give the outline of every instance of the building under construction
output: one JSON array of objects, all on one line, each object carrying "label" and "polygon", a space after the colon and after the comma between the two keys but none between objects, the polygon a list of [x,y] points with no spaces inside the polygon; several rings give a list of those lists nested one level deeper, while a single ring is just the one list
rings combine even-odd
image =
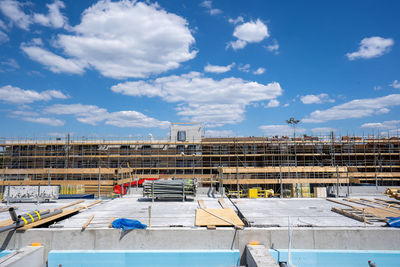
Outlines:
[{"label": "building under construction", "polygon": [[123,184],[143,178],[197,178],[200,183],[206,186],[219,184],[230,190],[237,191],[251,187],[271,188],[278,192],[287,189],[295,188],[300,184],[307,184],[311,189],[316,186],[355,184],[368,184],[388,186],[400,185],[400,141],[398,137],[385,138],[373,136],[363,137],[337,136],[333,133],[326,137],[303,136],[299,137],[250,137],[204,138],[200,124],[172,124],[169,138],[164,140],[155,140],[151,138],[146,140],[76,140],[69,137],[53,140],[13,140],[5,138],[0,141],[0,174],[2,185],[19,185],[50,184],[54,185],[81,184],[85,186],[87,192],[97,193],[97,186],[100,180],[102,193],[110,192],[115,184]]}]

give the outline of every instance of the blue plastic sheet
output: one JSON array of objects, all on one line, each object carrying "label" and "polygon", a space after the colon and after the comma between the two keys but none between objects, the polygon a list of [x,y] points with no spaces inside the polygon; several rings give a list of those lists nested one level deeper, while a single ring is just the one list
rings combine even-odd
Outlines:
[{"label": "blue plastic sheet", "polygon": [[400,217],[388,217],[386,218],[390,220],[387,223],[387,225],[391,227],[400,228]]},{"label": "blue plastic sheet", "polygon": [[146,229],[147,227],[147,225],[143,224],[137,220],[134,220],[122,218],[121,219],[117,219],[112,222],[112,227],[114,228],[121,229],[122,227],[123,231],[133,229]]}]

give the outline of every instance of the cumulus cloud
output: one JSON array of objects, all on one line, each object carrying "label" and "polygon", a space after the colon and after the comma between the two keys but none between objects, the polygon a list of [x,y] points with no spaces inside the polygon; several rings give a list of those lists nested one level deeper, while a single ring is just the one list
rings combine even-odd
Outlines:
[{"label": "cumulus cloud", "polygon": [[205,132],[205,136],[208,137],[230,137],[235,136],[232,130],[206,130]]},{"label": "cumulus cloud", "polygon": [[244,48],[248,43],[257,43],[269,37],[268,28],[261,20],[257,19],[256,21],[252,21],[241,24],[235,27],[234,31],[233,36],[237,38],[238,40],[230,42],[230,46],[235,50]]},{"label": "cumulus cloud", "polygon": [[238,123],[244,119],[245,108],[252,103],[259,101],[275,99],[282,94],[282,89],[277,81],[265,85],[260,83],[247,81],[233,77],[216,80],[206,77],[202,74],[197,72],[192,72],[187,74],[163,77],[148,81],[139,81],[120,83],[116,85],[112,86],[111,90],[117,93],[134,96],[159,97],[168,102],[173,103],[178,103],[177,110],[179,115],[189,120],[205,122],[215,125],[230,124]]},{"label": "cumulus cloud", "polygon": [[230,71],[235,65],[235,63],[232,63],[232,64],[225,66],[221,66],[208,64],[208,65],[204,67],[204,71],[206,72],[217,73],[224,73]]},{"label": "cumulus cloud", "polygon": [[319,122],[324,122],[332,120],[337,120],[354,118],[358,118],[370,116],[376,114],[380,114],[389,112],[388,107],[400,105],[400,94],[393,94],[385,96],[375,98],[359,99],[353,100],[340,105],[335,106],[331,108],[324,110],[317,110],[313,112],[307,117],[302,120],[304,122],[314,123]]},{"label": "cumulus cloud", "polygon": [[15,59],[11,58],[9,58],[5,60],[0,62],[0,72],[13,71],[20,68],[19,64],[18,63]]},{"label": "cumulus cloud", "polygon": [[362,128],[377,129],[394,129],[399,128],[400,124],[400,120],[390,120],[392,121],[387,121],[375,123],[365,123],[361,126]]},{"label": "cumulus cloud", "polygon": [[253,74],[257,75],[261,75],[261,74],[265,73],[266,69],[261,67],[260,66],[257,70],[253,71]]},{"label": "cumulus cloud", "polygon": [[[271,136],[278,135],[282,136],[283,135],[293,135],[294,131],[293,128],[287,125],[264,125],[259,127],[262,131],[264,135]],[[299,133],[304,133],[306,130],[300,127],[296,127],[296,134]]]},{"label": "cumulus cloud", "polygon": [[303,104],[319,104],[327,102],[332,103],[336,101],[332,99],[331,100],[328,94],[322,93],[323,94],[315,95],[311,94],[309,95],[301,96],[300,99]]},{"label": "cumulus cloud", "polygon": [[19,119],[30,122],[42,124],[53,126],[63,126],[64,124],[64,122],[60,120],[52,118],[42,117],[20,117]]},{"label": "cumulus cloud", "polygon": [[246,65],[240,64],[238,67],[239,70],[245,72],[250,72],[250,64],[244,64]]},{"label": "cumulus cloud", "polygon": [[244,22],[244,18],[241,16],[239,16],[235,19],[230,18],[229,17],[228,22],[234,24],[242,23]]},{"label": "cumulus cloud", "polygon": [[154,118],[149,117],[140,112],[134,111],[125,111],[109,112],[105,109],[94,105],[70,104],[56,104],[46,108],[44,112],[49,114],[64,115],[73,115],[79,122],[92,125],[96,125],[101,122],[104,122],[104,124],[120,127],[154,128],[152,127],[161,128],[168,128],[170,124],[168,121],[160,121]]},{"label": "cumulus cloud", "polygon": [[392,88],[400,89],[400,84],[398,80],[394,80],[393,83],[390,84],[390,86],[394,87]]},{"label": "cumulus cloud", "polygon": [[56,28],[66,27],[67,29],[68,25],[67,18],[61,13],[60,9],[65,8],[65,6],[63,2],[59,0],[55,0],[53,3],[45,5],[48,7],[49,11],[47,15],[37,13],[27,14],[23,11],[23,7],[28,4],[23,3],[13,0],[4,0],[0,2],[0,10],[12,23],[16,25],[20,28],[25,30],[29,30],[30,25],[36,23],[40,24],[44,26]]},{"label": "cumulus cloud", "polygon": [[9,41],[9,38],[7,34],[0,30],[0,44],[4,43]]},{"label": "cumulus cloud", "polygon": [[37,14],[33,14],[33,21],[40,24],[44,26],[56,28],[69,27],[68,24],[67,18],[61,13],[60,9],[61,9],[65,8],[65,4],[62,1],[56,0],[53,3],[45,5],[48,7],[49,11],[47,15],[41,14],[35,13]]},{"label": "cumulus cloud", "polygon": [[378,37],[372,37],[368,38],[365,38],[360,42],[360,46],[358,51],[346,54],[349,60],[353,60],[361,58],[367,59],[381,56],[386,53],[390,50],[390,47],[394,45],[394,40],[390,38],[384,39],[386,38]]},{"label": "cumulus cloud", "polygon": [[264,107],[267,108],[278,107],[280,103],[278,100],[274,99],[270,100],[269,103]]},{"label": "cumulus cloud", "polygon": [[279,45],[277,41],[277,40],[274,39],[272,44],[271,44],[267,46],[264,47],[268,50],[268,51],[273,52],[276,54],[279,54]]},{"label": "cumulus cloud", "polygon": [[57,73],[62,73],[80,74],[84,72],[84,68],[88,65],[82,61],[75,59],[67,59],[48,51],[43,48],[36,46],[30,46],[26,44],[21,44],[21,48],[31,59],[36,61],[42,64],[47,67],[51,71]]},{"label": "cumulus cloud", "polygon": [[[122,1],[118,2],[100,1],[82,12],[81,23],[71,28],[72,34],[59,34],[54,42],[57,47],[63,50],[66,58],[57,55],[33,45],[25,45],[21,48],[34,60],[46,66],[53,72],[81,73],[87,68],[93,68],[99,71],[103,76],[115,78],[140,78],[178,68],[180,63],[194,58],[197,52],[190,49],[195,41],[191,33],[186,20],[176,15],[159,8],[157,4],[148,4],[141,2]],[[46,60],[42,60],[42,56],[46,56]],[[65,63],[69,67],[64,67]]]},{"label": "cumulus cloud", "polygon": [[22,29],[27,30],[29,30],[29,27],[32,22],[31,17],[23,12],[22,8],[23,4],[13,0],[2,0],[4,1],[0,1],[0,11],[13,23]]},{"label": "cumulus cloud", "polygon": [[206,8],[210,15],[216,15],[222,13],[222,10],[213,8],[212,5],[212,1],[208,0],[203,1],[200,5],[201,6],[205,8]]},{"label": "cumulus cloud", "polygon": [[22,104],[31,103],[37,101],[48,101],[54,98],[63,99],[69,98],[61,92],[57,90],[50,90],[39,92],[32,90],[24,90],[20,88],[9,85],[0,87],[0,100],[4,102],[15,104]]}]

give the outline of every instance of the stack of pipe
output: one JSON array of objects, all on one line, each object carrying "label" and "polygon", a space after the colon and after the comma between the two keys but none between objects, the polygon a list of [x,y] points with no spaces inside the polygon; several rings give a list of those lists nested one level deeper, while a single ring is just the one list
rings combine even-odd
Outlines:
[{"label": "stack of pipe", "polygon": [[184,198],[187,196],[196,196],[197,180],[195,179],[185,179],[183,180],[167,180],[145,181],[143,184],[143,194],[145,197],[158,198]]},{"label": "stack of pipe", "polygon": [[9,210],[10,215],[13,222],[9,225],[4,226],[0,228],[0,233],[5,231],[12,230],[19,228],[27,224],[37,221],[42,220],[51,216],[61,213],[63,211],[60,209],[56,209],[52,211],[48,210],[41,211],[35,210],[31,212],[17,216],[14,208],[12,206]]}]

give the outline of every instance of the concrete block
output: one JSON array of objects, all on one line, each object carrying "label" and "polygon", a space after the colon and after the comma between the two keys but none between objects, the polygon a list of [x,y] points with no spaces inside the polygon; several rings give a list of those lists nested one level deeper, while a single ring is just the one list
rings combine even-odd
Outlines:
[{"label": "concrete block", "polygon": [[0,258],[0,266],[9,267],[19,267],[23,266],[36,267],[46,267],[46,261],[44,255],[45,254],[43,246],[27,246],[13,252],[10,254]]},{"label": "concrete block", "polygon": [[263,245],[248,245],[247,244],[245,253],[246,255],[246,266],[251,267],[279,267],[279,265],[275,262],[274,258],[270,255],[269,250]]}]

